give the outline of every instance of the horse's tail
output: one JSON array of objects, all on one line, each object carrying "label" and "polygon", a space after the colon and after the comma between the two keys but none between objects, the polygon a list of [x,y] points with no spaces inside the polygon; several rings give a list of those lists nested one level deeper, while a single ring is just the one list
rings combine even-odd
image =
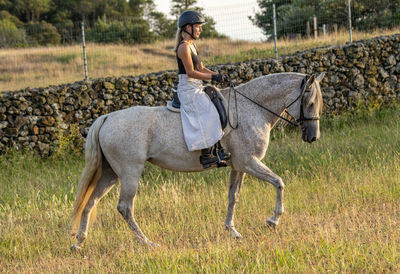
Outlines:
[{"label": "horse's tail", "polygon": [[[77,191],[77,194],[71,220],[73,234],[77,233],[78,226],[84,209],[102,174],[102,153],[99,141],[99,131],[107,117],[107,115],[103,115],[96,120],[90,128],[85,145],[85,166],[80,179]],[[89,216],[89,224],[94,220],[96,213],[96,208],[94,207]]]}]

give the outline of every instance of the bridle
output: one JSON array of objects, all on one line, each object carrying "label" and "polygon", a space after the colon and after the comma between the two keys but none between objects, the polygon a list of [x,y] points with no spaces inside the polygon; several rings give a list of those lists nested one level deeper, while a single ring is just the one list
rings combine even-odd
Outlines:
[{"label": "bridle", "polygon": [[301,98],[300,105],[300,115],[299,119],[296,120],[296,123],[298,123],[298,125],[301,125],[303,121],[311,121],[320,120],[320,118],[319,116],[313,117],[305,117],[304,114],[304,93],[306,92],[309,85],[310,76],[309,75],[305,75],[307,76],[302,80],[301,88],[301,92],[299,96],[291,103],[287,106],[286,107],[285,112],[289,114],[291,116],[287,111],[287,109],[291,106],[298,100]]},{"label": "bridle", "polygon": [[[239,94],[256,105],[276,116],[279,118],[296,127],[301,126],[304,121],[311,121],[320,120],[320,116],[314,117],[304,117],[304,95],[308,87],[311,77],[308,75],[306,75],[301,84],[301,91],[300,95],[285,108],[285,112],[293,118],[295,118],[286,110],[291,106],[300,99],[300,117],[295,122],[291,121],[279,114],[258,103],[252,99],[235,89],[234,83],[229,78],[230,86],[228,101],[228,118],[229,124],[233,129],[237,129],[239,125],[238,118],[237,98],[236,94]],[[231,122],[229,112],[230,108],[230,104],[231,92],[233,89],[234,95],[236,114],[236,126],[233,126]]]}]

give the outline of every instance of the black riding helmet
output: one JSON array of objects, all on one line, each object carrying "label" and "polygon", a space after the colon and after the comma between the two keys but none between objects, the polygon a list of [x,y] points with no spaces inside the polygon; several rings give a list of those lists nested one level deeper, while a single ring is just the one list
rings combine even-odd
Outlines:
[{"label": "black riding helmet", "polygon": [[[192,38],[196,40],[196,39],[193,34],[193,25],[196,24],[206,24],[206,22],[204,18],[199,12],[191,10],[187,10],[180,15],[178,22],[178,27],[184,31],[185,32],[189,34]],[[184,28],[187,25],[191,25],[192,27],[192,33],[187,32]]]}]

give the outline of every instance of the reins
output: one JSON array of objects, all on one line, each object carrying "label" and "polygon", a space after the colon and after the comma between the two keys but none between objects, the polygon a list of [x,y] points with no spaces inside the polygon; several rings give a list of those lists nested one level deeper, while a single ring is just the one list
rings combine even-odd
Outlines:
[{"label": "reins", "polygon": [[[305,92],[309,79],[308,75],[302,80],[301,87],[301,92],[299,96],[285,108],[285,112],[289,114],[286,110],[301,98],[300,111],[300,118],[293,122],[262,105],[235,89],[233,81],[229,79],[230,85],[228,100],[228,118],[229,124],[233,129],[237,129],[239,125],[238,113],[237,102],[237,93],[256,105],[281,119],[294,126],[300,126],[302,121],[315,120],[319,120],[319,117],[306,118],[304,117],[303,108],[303,102],[302,98]],[[232,125],[229,113],[230,109],[230,104],[231,92],[233,89],[234,95],[236,114],[236,120],[237,122],[235,127]]]}]

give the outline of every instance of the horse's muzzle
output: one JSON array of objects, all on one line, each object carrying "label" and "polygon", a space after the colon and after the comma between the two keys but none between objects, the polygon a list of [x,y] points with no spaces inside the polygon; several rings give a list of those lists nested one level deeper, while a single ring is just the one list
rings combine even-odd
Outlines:
[{"label": "horse's muzzle", "polygon": [[312,142],[316,141],[320,138],[320,134],[319,127],[318,125],[309,124],[308,126],[302,126],[302,138],[304,142],[312,143]]}]

